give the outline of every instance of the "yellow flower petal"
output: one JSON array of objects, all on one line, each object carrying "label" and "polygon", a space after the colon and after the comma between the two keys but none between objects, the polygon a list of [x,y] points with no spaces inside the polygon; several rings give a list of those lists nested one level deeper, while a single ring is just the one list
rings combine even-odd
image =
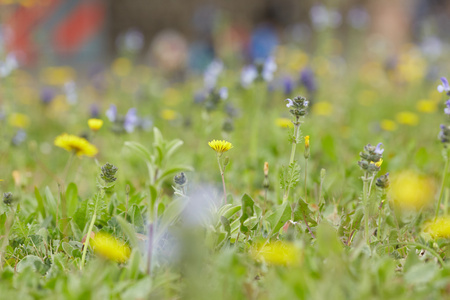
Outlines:
[{"label": "yellow flower petal", "polygon": [[91,144],[85,139],[74,135],[70,135],[65,133],[55,138],[54,145],[64,149],[70,152],[74,152],[78,157],[83,155],[91,157],[95,156],[98,152],[97,148]]}]

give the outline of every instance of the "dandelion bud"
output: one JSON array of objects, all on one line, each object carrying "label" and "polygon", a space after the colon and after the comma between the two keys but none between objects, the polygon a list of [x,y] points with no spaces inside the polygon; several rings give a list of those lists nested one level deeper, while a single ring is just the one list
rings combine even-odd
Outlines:
[{"label": "dandelion bud", "polygon": [[229,163],[229,158],[227,155],[224,160],[224,169]]},{"label": "dandelion bud", "polygon": [[320,174],[321,180],[322,182],[325,178],[326,174],[326,169],[322,168]]},{"label": "dandelion bud", "polygon": [[269,166],[268,162],[265,162],[264,165],[264,175],[267,176],[268,176],[269,170]]},{"label": "dandelion bud", "polygon": [[310,145],[309,141],[310,137],[309,136],[305,136],[305,150],[304,155],[305,159],[308,159],[310,155]]}]

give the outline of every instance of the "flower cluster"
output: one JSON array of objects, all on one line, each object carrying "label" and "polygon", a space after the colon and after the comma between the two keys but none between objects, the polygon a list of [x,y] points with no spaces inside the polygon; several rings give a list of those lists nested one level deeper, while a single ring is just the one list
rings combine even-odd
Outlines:
[{"label": "flower cluster", "polygon": [[288,98],[284,101],[288,101],[288,104],[286,104],[286,107],[290,108],[290,112],[293,116],[298,117],[306,115],[307,111],[307,108],[309,104],[309,100],[308,102],[305,97],[299,96],[298,96],[293,99]]},{"label": "flower cluster", "polygon": [[[450,141],[450,126],[448,125],[441,124],[440,127],[440,131],[438,135],[439,140],[444,144],[444,147],[447,147],[447,145]],[[438,92],[444,92],[448,95],[450,96],[450,86],[447,79],[444,77],[439,78],[441,79],[442,84],[437,87]],[[449,116],[450,116],[450,99],[445,102],[446,107],[444,109],[444,113]]]},{"label": "flower cluster", "polygon": [[380,169],[383,160],[382,159],[382,155],[385,149],[381,149],[381,147],[382,143],[380,143],[376,146],[371,146],[373,145],[369,144],[364,147],[364,151],[360,152],[361,161],[358,161],[358,164],[362,170],[372,172],[378,172]]},{"label": "flower cluster", "polygon": [[116,181],[117,178],[114,177],[118,169],[117,167],[109,163],[107,163],[101,167],[101,172],[100,176],[105,182],[106,183],[111,183],[115,181]]},{"label": "flower cluster", "polygon": [[376,183],[376,186],[382,189],[387,189],[389,187],[390,183],[389,177],[389,173],[384,174],[386,175],[382,175],[378,178],[377,179],[375,185]]}]

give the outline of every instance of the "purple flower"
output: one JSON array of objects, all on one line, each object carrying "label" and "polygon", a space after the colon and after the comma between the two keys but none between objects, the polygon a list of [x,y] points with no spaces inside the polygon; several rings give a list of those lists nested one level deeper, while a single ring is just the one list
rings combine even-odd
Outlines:
[{"label": "purple flower", "polygon": [[55,94],[54,90],[48,87],[44,87],[41,91],[40,95],[40,99],[43,104],[48,104],[54,99],[55,95]]},{"label": "purple flower", "polygon": [[221,87],[223,88],[220,88],[218,93],[220,98],[220,99],[225,100],[228,98],[228,89],[225,87]]},{"label": "purple flower", "polygon": [[450,86],[448,81],[445,77],[441,77],[440,79],[442,83],[442,85],[439,85],[437,88],[437,89],[439,92],[443,92],[445,91],[446,93],[450,93]]},{"label": "purple flower", "polygon": [[447,100],[445,104],[446,104],[447,107],[444,109],[445,114],[450,115],[450,99],[448,100]]},{"label": "purple flower", "polygon": [[212,90],[216,85],[219,76],[222,72],[224,68],[222,61],[218,60],[215,60],[209,64],[204,73],[204,85],[207,90]]},{"label": "purple flower", "polygon": [[93,103],[90,107],[90,114],[91,118],[98,118],[100,115],[100,111],[99,106],[95,103]]},{"label": "purple flower", "polygon": [[277,66],[275,60],[272,56],[270,56],[265,60],[264,64],[262,74],[263,79],[267,82],[268,82],[272,80],[274,76],[273,73],[277,70]]},{"label": "purple flower", "polygon": [[316,91],[317,88],[316,81],[313,71],[309,68],[306,68],[302,70],[300,76],[300,80],[301,84],[305,86],[308,92],[312,93],[312,92]]},{"label": "purple flower", "polygon": [[241,84],[244,88],[248,88],[258,76],[258,72],[255,66],[253,65],[248,65],[250,66],[246,66],[242,69],[241,76]]},{"label": "purple flower", "polygon": [[380,155],[382,155],[382,154],[384,151],[385,150],[380,148],[382,144],[383,143],[379,143],[376,147],[375,151],[373,152]]},{"label": "purple flower", "polygon": [[287,106],[288,108],[294,106],[294,103],[292,99],[288,98],[284,100],[289,102],[290,103],[286,104],[286,108]]},{"label": "purple flower", "polygon": [[283,79],[283,88],[285,95],[290,95],[292,93],[293,89],[294,82],[290,76],[285,76]]},{"label": "purple flower", "polygon": [[117,119],[117,107],[113,104],[111,104],[109,108],[105,113],[105,114],[107,117],[111,122],[115,122]]},{"label": "purple flower", "polygon": [[135,128],[139,123],[139,118],[137,115],[137,109],[135,108],[130,108],[125,116],[124,125],[123,125],[125,130],[129,133],[133,132]]}]

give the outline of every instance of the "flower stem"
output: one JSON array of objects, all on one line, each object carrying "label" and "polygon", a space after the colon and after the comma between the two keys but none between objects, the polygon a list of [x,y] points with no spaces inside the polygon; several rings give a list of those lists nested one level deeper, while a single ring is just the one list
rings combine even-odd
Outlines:
[{"label": "flower stem", "polygon": [[305,158],[305,171],[304,188],[304,198],[305,203],[309,203],[307,201],[307,172],[308,158]]},{"label": "flower stem", "polygon": [[84,247],[83,251],[81,264],[80,266],[80,270],[83,270],[83,266],[84,267],[87,250],[88,249],[91,235],[96,218],[96,212],[95,210],[88,230]]},{"label": "flower stem", "polygon": [[447,150],[445,158],[445,163],[443,177],[440,192],[438,200],[438,203],[436,208],[435,219],[436,220],[438,216],[442,198],[444,189],[445,189],[445,185],[447,177],[449,164],[449,151]]},{"label": "flower stem", "polygon": [[221,164],[220,160],[220,156],[221,155],[217,154],[217,159],[219,167],[220,172],[221,174],[223,187],[224,199],[224,204],[227,204],[227,197],[225,181],[224,176],[224,171]]},{"label": "flower stem", "polygon": [[[300,124],[299,120],[299,116],[296,116],[296,119],[294,125],[294,138],[292,142],[292,145],[290,158],[289,165],[291,165],[294,161],[295,156],[296,148],[298,142],[300,130],[299,131]],[[285,192],[284,194],[283,201],[284,201],[288,198],[290,190],[290,185]]]},{"label": "flower stem", "polygon": [[365,237],[367,245],[370,246],[369,226],[369,213],[368,194],[368,189],[369,181],[368,174],[367,170],[364,174],[363,181],[363,195],[364,215],[364,219],[365,223],[364,227],[365,233]]}]

